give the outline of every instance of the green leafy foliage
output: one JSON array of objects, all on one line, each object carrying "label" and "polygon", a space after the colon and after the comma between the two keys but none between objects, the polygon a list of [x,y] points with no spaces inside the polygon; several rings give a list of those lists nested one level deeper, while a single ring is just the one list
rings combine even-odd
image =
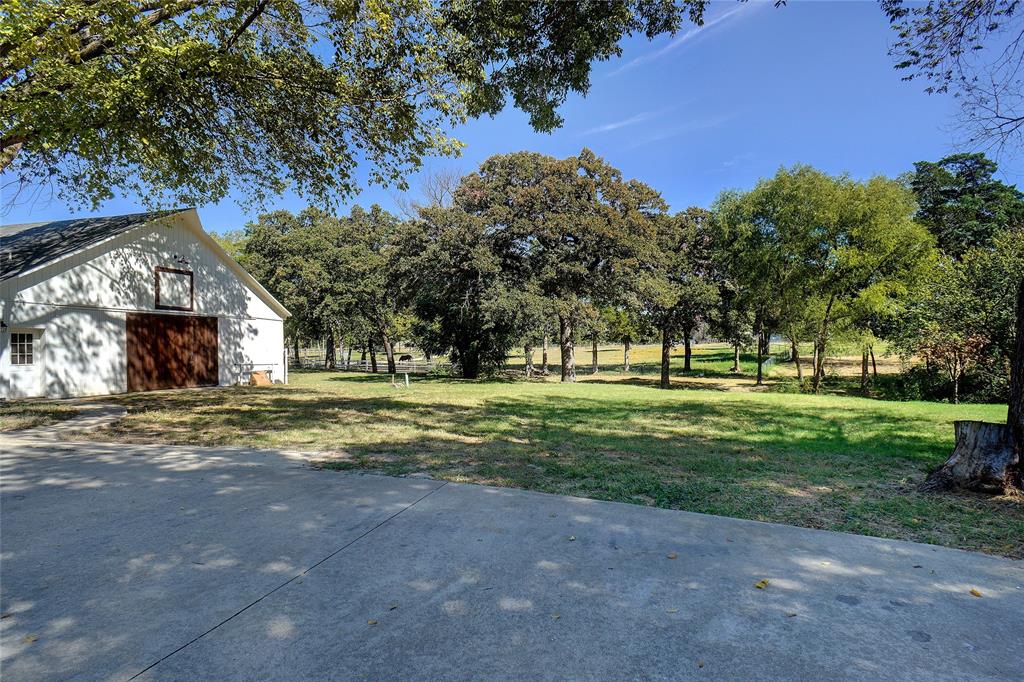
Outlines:
[{"label": "green leafy foliage", "polygon": [[521,335],[521,316],[530,303],[522,281],[521,273],[503,266],[503,255],[483,220],[456,208],[421,208],[421,220],[412,221],[405,227],[392,261],[393,281],[402,298],[419,319],[416,336],[419,346],[433,354],[450,354],[453,363],[464,377],[471,378],[500,369],[504,365],[509,352]]},{"label": "green leafy foliage", "polygon": [[560,323],[563,381],[575,381],[574,355],[575,331],[585,307],[619,302],[635,291],[656,254],[656,221],[667,209],[658,192],[635,180],[623,180],[621,173],[586,148],[577,156],[561,159],[525,152],[490,157],[476,172],[465,177],[456,193],[455,203],[466,212],[481,218],[505,260],[503,268],[514,262],[526,268],[535,290],[549,300]]},{"label": "green leafy foliage", "polygon": [[606,337],[613,342],[625,344],[634,344],[652,336],[653,332],[638,308],[625,306],[606,307],[601,310],[601,314],[606,330]]},{"label": "green leafy foliage", "polygon": [[905,357],[918,356],[926,360],[925,366],[911,375],[922,398],[995,402],[1007,399],[1016,335],[1021,333],[1015,314],[1016,293],[1024,280],[1024,193],[995,179],[996,164],[981,154],[958,154],[933,162],[918,162],[908,180],[920,203],[916,218],[935,235],[942,254],[922,287],[915,291],[904,314],[887,326],[897,349]]},{"label": "green leafy foliage", "polygon": [[923,398],[992,402],[1006,401],[1015,334],[1015,304],[1017,289],[1024,274],[1024,229],[1003,228],[994,235],[987,248],[973,247],[964,252],[958,260],[945,257],[931,273],[927,281],[910,303],[893,336],[896,349],[906,356],[919,356],[926,361],[924,372],[917,372]]},{"label": "green leafy foliage", "polygon": [[242,252],[242,263],[292,314],[287,323],[290,335],[318,338],[325,334],[332,318],[336,299],[344,294],[344,285],[332,275],[330,261],[339,239],[339,221],[316,209],[308,209],[297,215],[284,211],[277,211],[260,216],[258,220],[246,227],[247,240]]},{"label": "green leafy foliage", "polygon": [[940,249],[950,257],[961,258],[971,247],[988,247],[997,231],[1007,226],[1024,224],[1024,193],[993,178],[998,166],[981,153],[952,155],[935,162],[916,162],[914,171],[910,176],[910,184],[919,205],[916,218],[935,235]]},{"label": "green leafy foliage", "polygon": [[227,254],[237,261],[242,257],[245,245],[248,238],[244,230],[231,230],[222,234],[212,233],[210,235]]},{"label": "green leafy foliage", "polygon": [[324,206],[351,195],[357,188],[356,166],[364,163],[369,182],[398,184],[428,156],[457,154],[461,145],[446,132],[468,116],[498,113],[509,94],[538,130],[551,130],[561,122],[555,110],[571,92],[587,92],[591,62],[617,55],[621,38],[639,31],[649,36],[677,30],[686,16],[699,23],[706,2],[689,0],[677,3],[628,0],[543,3],[407,0],[381,1],[299,0],[14,0],[5,3],[0,34],[0,166],[26,186],[53,182],[67,203],[94,206],[117,193],[133,194],[152,205],[214,203],[236,189],[254,203],[290,189]]},{"label": "green leafy foliage", "polygon": [[933,240],[924,227],[913,221],[914,197],[902,184],[879,176],[860,183],[846,176],[830,176],[803,165],[783,170],[745,194],[723,196],[718,205],[719,219],[731,253],[727,257],[745,295],[750,297],[758,330],[792,327],[799,328],[814,319],[818,362],[811,378],[816,391],[820,380],[829,338],[865,316],[866,311],[884,311],[898,304],[927,272],[933,260]]},{"label": "green leafy foliage", "polygon": [[390,259],[399,224],[395,217],[375,205],[368,211],[356,206],[347,217],[337,218],[319,209],[306,209],[297,216],[285,211],[267,213],[246,227],[247,240],[241,254],[243,262],[292,313],[287,323],[291,337],[322,338],[329,335],[332,347],[335,334],[364,343],[378,342],[384,345],[390,371],[394,369],[392,338],[410,325],[406,313],[400,309],[390,286]]},{"label": "green leafy foliage", "polygon": [[[714,268],[714,217],[710,212],[697,208],[691,208],[671,218],[657,221],[658,228],[656,269],[647,278],[645,310],[651,324],[661,333],[663,346],[662,361],[662,388],[668,388],[669,377],[668,370],[669,356],[667,349],[682,336],[688,348],[694,331],[699,322],[707,319],[711,311],[719,302],[720,293]],[[686,369],[689,369],[689,354],[687,350]]]}]

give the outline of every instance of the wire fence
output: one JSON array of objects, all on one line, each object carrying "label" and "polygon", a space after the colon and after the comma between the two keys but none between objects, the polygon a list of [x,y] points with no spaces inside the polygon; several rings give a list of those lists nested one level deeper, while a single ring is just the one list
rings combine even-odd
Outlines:
[{"label": "wire fence", "polygon": [[[335,350],[333,367],[328,367],[326,347],[322,346],[300,348],[297,357],[292,346],[287,349],[288,369],[331,369],[335,371],[372,372],[374,364],[368,352],[364,358],[360,348],[339,348]],[[427,359],[421,354],[407,351],[395,351],[395,372],[422,375],[434,373],[450,373],[453,365],[444,358],[440,361],[436,358]],[[777,363],[789,361],[789,345],[772,342],[762,364],[765,371]],[[628,373],[642,375],[659,374],[661,370],[660,361],[640,361],[630,363]],[[576,361],[576,372],[587,372],[591,367],[589,351],[578,350]],[[378,373],[388,373],[386,356],[381,350],[376,356]],[[609,365],[602,362],[599,370],[623,373],[627,371],[621,363]],[[700,371],[707,358],[695,353],[693,357],[694,371]],[[522,358],[512,356],[508,369],[525,368]],[[549,363],[549,373],[560,373],[560,363]],[[534,372],[541,375],[541,364],[534,360]]]},{"label": "wire fence", "polygon": [[[373,372],[373,361],[368,353],[364,359],[361,352],[350,352],[346,349],[340,348],[335,350],[333,367],[329,366],[327,353],[325,347],[300,348],[297,357],[293,348],[288,349],[288,363],[290,369],[332,369],[336,371]],[[450,369],[450,365],[420,356],[414,356],[410,353],[395,353],[395,373],[423,374]],[[385,353],[377,353],[376,362],[378,372],[385,373],[389,370]]]}]

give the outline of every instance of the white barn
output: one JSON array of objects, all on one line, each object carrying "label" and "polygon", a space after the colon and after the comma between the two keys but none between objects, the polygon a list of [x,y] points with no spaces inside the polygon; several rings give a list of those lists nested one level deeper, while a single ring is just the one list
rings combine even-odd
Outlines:
[{"label": "white barn", "polygon": [[287,381],[282,325],[289,312],[204,231],[194,208],[168,211],[0,227],[0,398],[89,396],[145,390],[248,382],[251,371],[269,371],[274,381]]}]

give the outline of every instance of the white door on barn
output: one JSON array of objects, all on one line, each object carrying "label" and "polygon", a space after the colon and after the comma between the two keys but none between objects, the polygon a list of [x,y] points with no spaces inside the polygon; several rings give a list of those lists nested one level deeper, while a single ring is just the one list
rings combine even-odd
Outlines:
[{"label": "white door on barn", "polygon": [[42,376],[43,377],[42,329],[12,329],[9,333],[7,348],[7,362],[10,372],[10,398],[40,397],[44,395]]}]

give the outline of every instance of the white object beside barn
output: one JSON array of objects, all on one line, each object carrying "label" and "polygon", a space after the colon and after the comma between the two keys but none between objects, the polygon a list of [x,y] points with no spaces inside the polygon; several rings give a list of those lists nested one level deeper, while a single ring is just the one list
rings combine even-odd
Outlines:
[{"label": "white object beside barn", "polygon": [[269,371],[274,380],[286,380],[282,324],[290,313],[204,231],[194,208],[170,211],[0,227],[0,398],[85,396],[202,385],[229,385],[247,382],[252,371]]}]

